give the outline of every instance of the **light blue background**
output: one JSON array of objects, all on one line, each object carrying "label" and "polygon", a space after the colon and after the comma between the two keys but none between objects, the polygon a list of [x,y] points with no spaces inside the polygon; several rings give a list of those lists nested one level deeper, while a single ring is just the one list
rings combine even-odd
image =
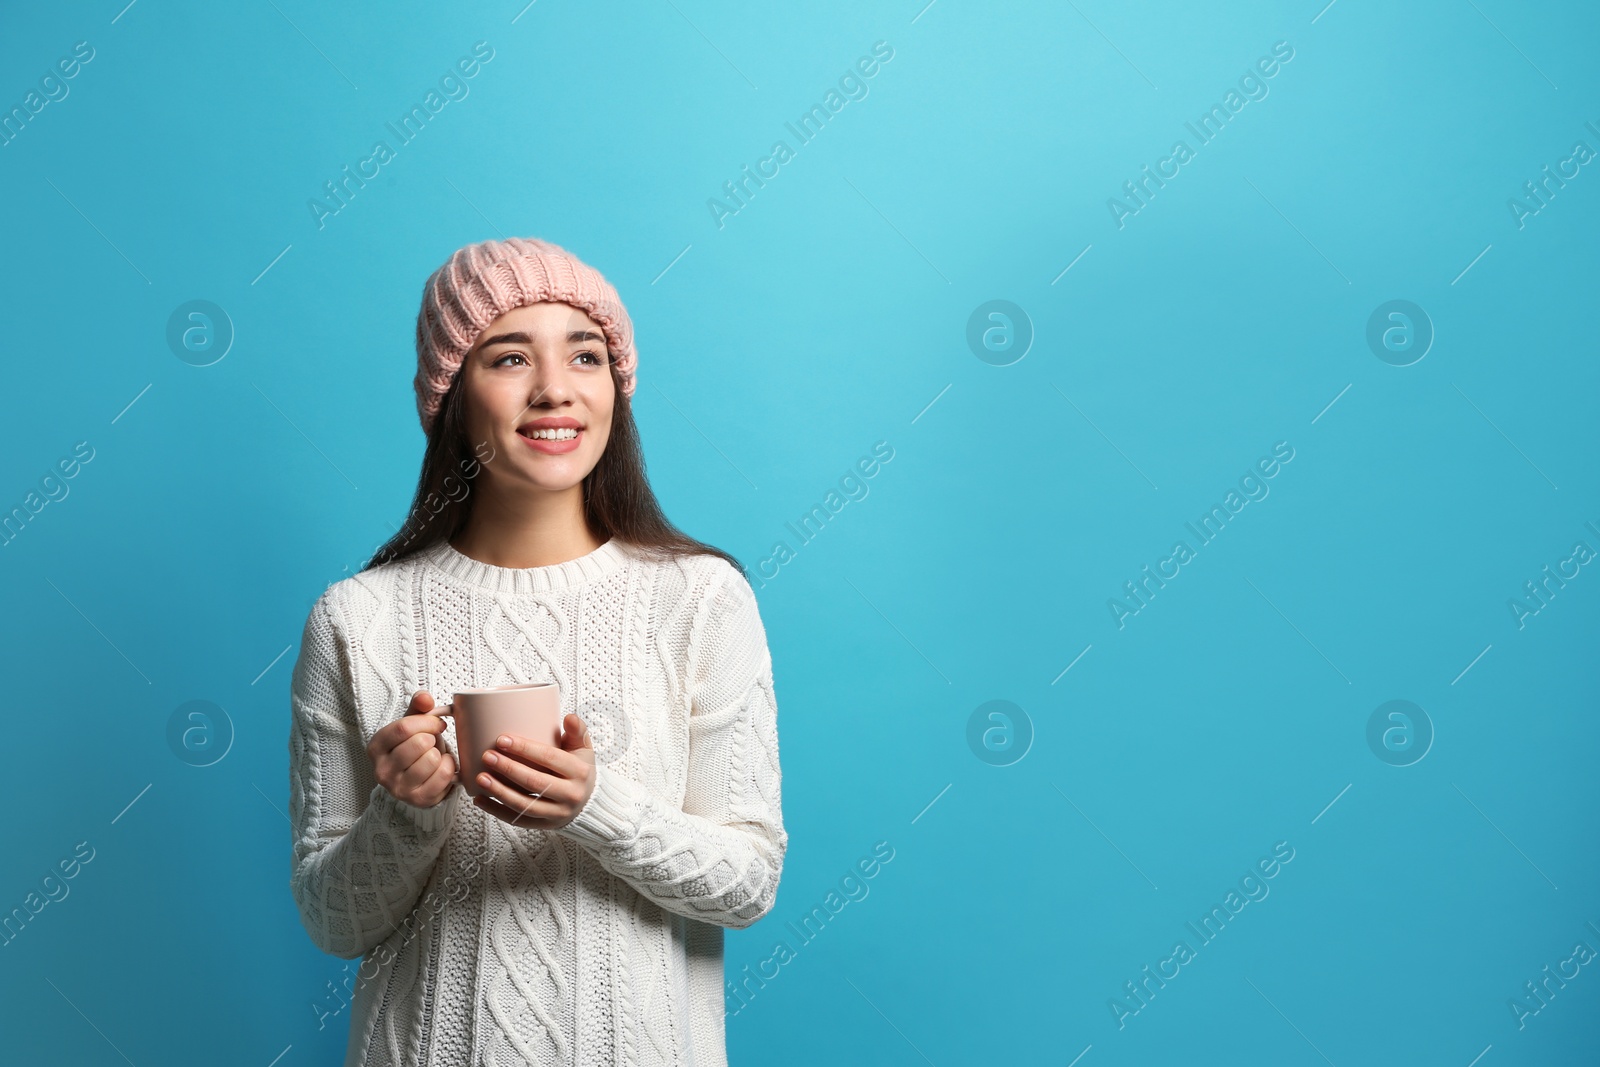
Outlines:
[{"label": "light blue background", "polygon": [[[1600,151],[1595,7],[1486,0],[1077,4],[836,3],[772,10],[734,3],[216,4],[117,1],[14,7],[0,21],[0,105],[9,110],[81,39],[95,56],[0,153],[8,391],[0,507],[15,508],[80,440],[95,456],[0,554],[13,730],[4,788],[11,821],[0,906],[9,912],[82,840],[96,855],[0,954],[6,1042],[18,1063],[337,1064],[349,1013],[316,1019],[344,965],[309,944],[288,891],[287,686],[301,627],[315,597],[388,538],[408,507],[423,447],[410,389],[421,282],[459,244],[514,233],[563,243],[616,283],[638,329],[638,410],[654,485],[673,521],[754,567],[878,440],[894,459],[758,592],[775,663],[790,852],[774,914],[728,940],[729,977],[759,962],[881,840],[895,857],[727,1023],[735,1063],[1582,1064],[1600,1057],[1600,965],[1588,964],[1520,1030],[1508,1001],[1583,942],[1600,950],[1596,710],[1600,567],[1588,565],[1520,629],[1507,602],[1581,540],[1600,551],[1594,315],[1600,166],[1589,164],[1520,229],[1506,203],[1581,140]],[[1295,458],[1121,630],[1106,605],[1281,440]],[[321,230],[307,205],[480,40],[495,58]],[[719,230],[706,202],[759,158],[878,40],[895,50],[867,87]],[[1295,850],[1269,887],[1121,1028],[1109,1005],[1281,840]],[[1396,368],[1366,346],[1367,316],[1391,298],[1420,304],[1437,334],[1425,359]],[[1416,702],[1437,734],[1420,763],[1392,767],[1367,747],[1367,718],[1391,698]],[[192,367],[166,345],[168,316],[193,298],[222,306],[237,336],[220,362]],[[1035,336],[1024,359],[995,367],[967,348],[968,316],[994,298],[1020,305]],[[224,759],[195,768],[168,747],[168,717],[190,699],[223,707],[234,735]],[[1018,704],[1034,734],[1021,761],[993,767],[967,745],[968,718],[991,699]],[[1184,130],[1280,40],[1295,54],[1209,145]],[[1196,157],[1119,230],[1106,202],[1182,137]]]}]

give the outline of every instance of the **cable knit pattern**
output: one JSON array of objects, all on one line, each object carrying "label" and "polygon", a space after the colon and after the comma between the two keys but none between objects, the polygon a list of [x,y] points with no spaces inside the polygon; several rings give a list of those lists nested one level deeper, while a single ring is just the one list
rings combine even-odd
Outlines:
[{"label": "cable knit pattern", "polygon": [[[614,540],[579,559],[544,568],[501,568],[470,559],[445,543],[330,585],[308,615],[292,680],[290,737],[291,889],[306,930],[324,952],[363,960],[351,1006],[346,1066],[432,1067],[725,1065],[722,930],[748,927],[772,909],[786,850],[771,659],[753,590],[728,562],[707,554],[657,562]],[[563,709],[588,723],[596,748],[596,790],[576,819],[556,832],[512,827],[475,808],[458,786],[433,809],[406,805],[377,784],[366,746],[377,729],[403,715],[412,691],[426,688],[443,704],[459,689],[530,681],[557,681]],[[454,720],[446,719],[445,744],[455,752]]]}]

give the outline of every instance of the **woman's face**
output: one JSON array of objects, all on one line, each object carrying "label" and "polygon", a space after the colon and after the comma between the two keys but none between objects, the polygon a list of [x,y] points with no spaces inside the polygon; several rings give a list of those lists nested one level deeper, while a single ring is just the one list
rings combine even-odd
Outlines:
[{"label": "woman's face", "polygon": [[608,442],[616,390],[602,328],[584,311],[564,303],[542,302],[516,308],[495,319],[481,332],[462,362],[466,430],[471,450],[486,440],[492,444],[495,458],[484,469],[501,486],[521,485],[559,492],[579,484],[596,465]]}]

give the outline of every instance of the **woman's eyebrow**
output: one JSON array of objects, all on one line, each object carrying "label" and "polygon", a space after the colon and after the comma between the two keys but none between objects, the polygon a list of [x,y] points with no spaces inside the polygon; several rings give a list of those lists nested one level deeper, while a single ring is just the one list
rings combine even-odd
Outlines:
[{"label": "woman's eyebrow", "polygon": [[[532,344],[532,338],[524,332],[512,332],[492,336],[484,340],[478,347],[482,349],[498,344]],[[586,341],[605,342],[605,338],[600,334],[586,329],[569,332],[566,339],[570,343],[580,343]]]}]

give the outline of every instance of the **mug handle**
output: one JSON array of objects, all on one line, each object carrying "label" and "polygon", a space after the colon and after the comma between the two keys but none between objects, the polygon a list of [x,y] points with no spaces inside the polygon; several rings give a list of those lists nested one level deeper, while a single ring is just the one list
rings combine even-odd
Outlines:
[{"label": "mug handle", "polygon": [[[441,748],[452,756],[456,764],[456,770],[453,780],[458,783],[461,781],[461,772],[462,768],[459,755],[446,744],[443,734],[439,734],[438,739]],[[437,705],[429,714],[443,718],[448,717],[454,717],[455,713],[453,702]]]}]

